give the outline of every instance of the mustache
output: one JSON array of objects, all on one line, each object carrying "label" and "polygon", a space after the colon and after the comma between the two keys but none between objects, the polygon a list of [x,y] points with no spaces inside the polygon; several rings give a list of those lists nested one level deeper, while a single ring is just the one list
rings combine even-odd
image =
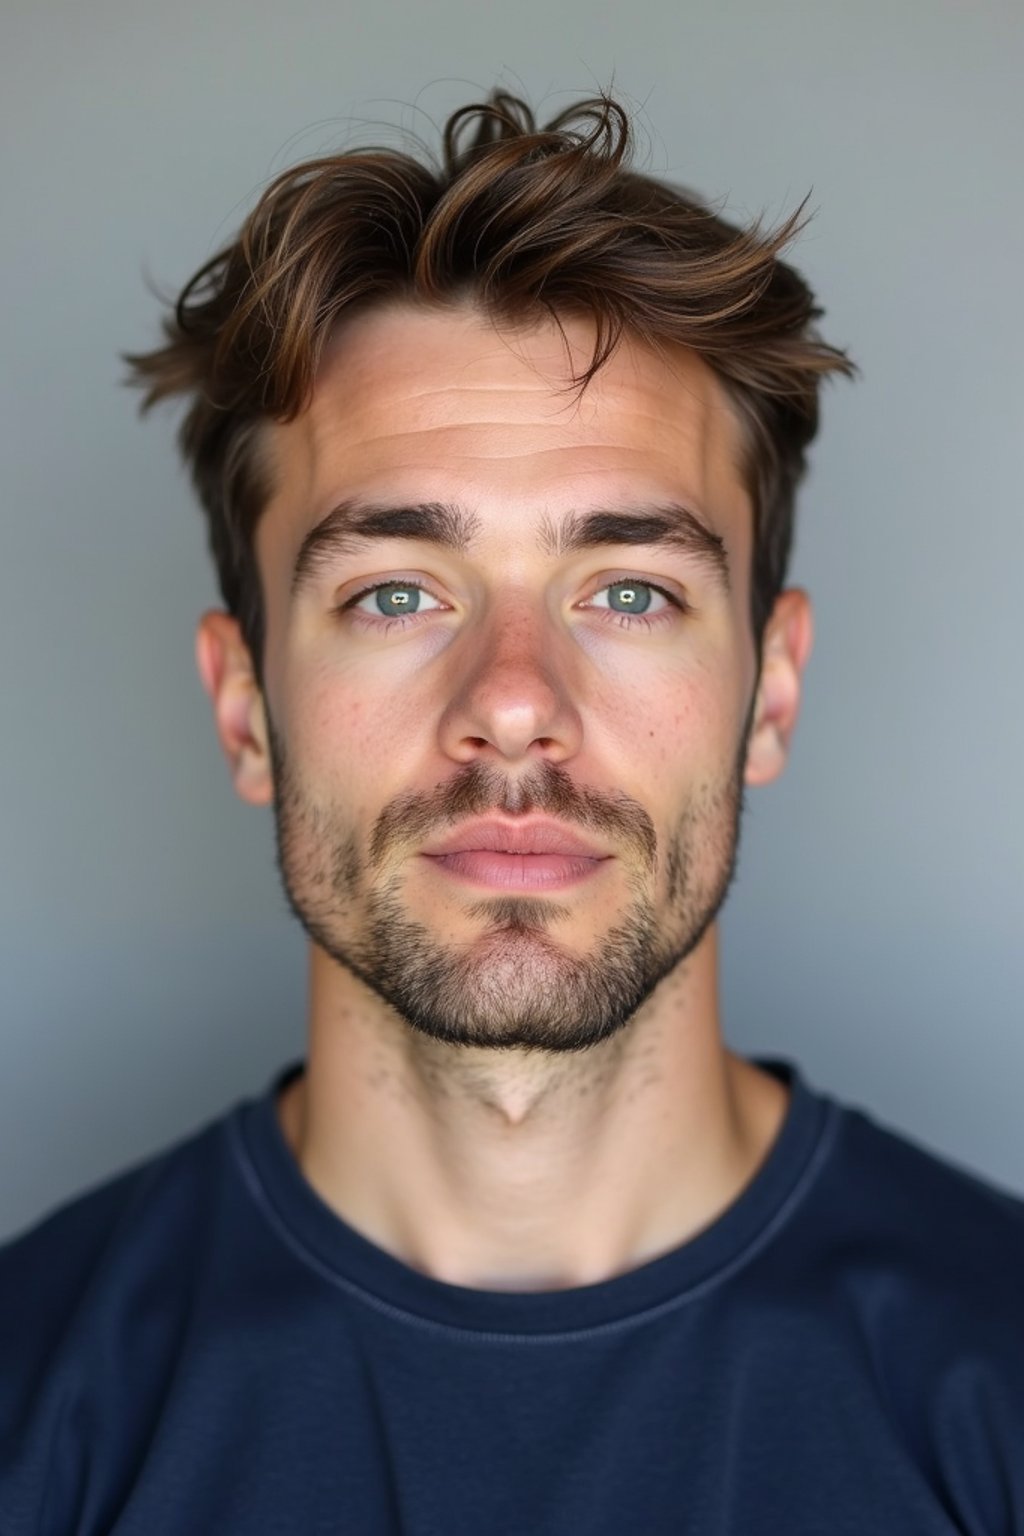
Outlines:
[{"label": "mustache", "polygon": [[644,808],[620,790],[607,795],[575,784],[568,773],[556,764],[544,761],[516,779],[489,765],[473,761],[426,795],[411,792],[398,796],[385,807],[377,819],[369,841],[369,860],[377,868],[405,844],[419,844],[467,818],[497,813],[513,816],[539,812],[633,849],[645,865],[653,869],[656,859],[656,830]]}]

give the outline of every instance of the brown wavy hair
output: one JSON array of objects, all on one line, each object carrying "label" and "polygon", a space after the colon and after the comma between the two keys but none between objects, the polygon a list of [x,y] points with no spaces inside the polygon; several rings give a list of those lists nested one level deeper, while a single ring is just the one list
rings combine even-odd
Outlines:
[{"label": "brown wavy hair", "polygon": [[845,352],[823,343],[814,326],[821,313],[807,284],[778,254],[803,227],[806,201],[774,231],[732,225],[692,194],[631,169],[633,131],[624,107],[608,95],[582,100],[539,128],[525,102],[499,91],[454,113],[444,127],[441,159],[384,148],[356,149],[297,164],[270,183],[234,240],[194,273],[164,321],[165,345],[127,358],[131,382],[145,389],[142,409],[175,394],[189,399],[178,441],[204,511],[224,603],[238,619],[260,680],[266,624],[253,533],[269,494],[259,450],[262,424],[293,419],[308,404],[324,344],[339,321],[359,308],[398,299],[435,304],[470,298],[494,320],[513,323],[570,313],[588,315],[597,330],[592,356],[572,383],[583,389],[625,333],[651,345],[683,344],[702,356],[721,381],[746,430],[744,474],[754,507],[751,623],[759,654],[765,621],[784,582],[792,540],[795,494],[818,423],[818,386],[823,374],[855,371]]}]

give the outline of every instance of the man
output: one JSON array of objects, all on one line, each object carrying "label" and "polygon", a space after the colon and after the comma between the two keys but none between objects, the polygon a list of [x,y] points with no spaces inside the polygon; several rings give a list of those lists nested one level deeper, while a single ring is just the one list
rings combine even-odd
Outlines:
[{"label": "man", "polygon": [[309,1056],[197,1135],[70,1203],[8,1247],[0,1260],[0,1530],[83,1536],[178,1533],[655,1533],[1024,1532],[1024,1205],[812,1089],[792,1062],[743,1060],[722,1043],[715,924],[734,869],[744,788],[776,779],[788,755],[813,631],[807,594],[784,587],[795,491],[817,423],[818,379],[851,365],[816,335],[812,294],[779,253],[795,231],[736,230],[688,196],[631,172],[626,115],[604,98],[537,130],[523,104],[501,95],[450,120],[440,169],[382,150],[327,157],[278,178],[234,242],[185,288],[160,349],[132,362],[151,399],[188,398],[181,442],[205,510],[227,610],[201,618],[196,657],[237,794],[274,810],[282,882],[310,941]]}]

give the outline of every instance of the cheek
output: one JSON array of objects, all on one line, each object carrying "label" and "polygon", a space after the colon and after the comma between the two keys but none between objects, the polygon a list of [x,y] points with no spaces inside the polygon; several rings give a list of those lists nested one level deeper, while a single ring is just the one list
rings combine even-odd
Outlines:
[{"label": "cheek", "polygon": [[325,800],[337,802],[347,789],[354,804],[362,801],[361,787],[379,791],[395,779],[423,746],[416,736],[417,711],[410,709],[408,688],[390,694],[382,688],[357,687],[336,668],[325,667],[288,680],[289,741],[311,787],[318,786]]},{"label": "cheek", "polygon": [[724,761],[731,763],[740,729],[736,679],[696,663],[684,669],[660,669],[642,682],[634,678],[630,690],[617,690],[606,700],[603,711],[626,762],[637,763],[638,756],[654,789],[659,782],[677,784],[683,779],[716,775]]}]

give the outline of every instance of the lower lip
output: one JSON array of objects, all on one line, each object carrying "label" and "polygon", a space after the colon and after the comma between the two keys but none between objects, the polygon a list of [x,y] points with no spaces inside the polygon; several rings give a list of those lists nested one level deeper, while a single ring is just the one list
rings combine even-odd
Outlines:
[{"label": "lower lip", "polygon": [[551,854],[519,854],[485,850],[466,850],[454,853],[428,856],[433,864],[462,880],[484,886],[506,890],[559,890],[579,883],[593,876],[609,860],[605,858]]}]

